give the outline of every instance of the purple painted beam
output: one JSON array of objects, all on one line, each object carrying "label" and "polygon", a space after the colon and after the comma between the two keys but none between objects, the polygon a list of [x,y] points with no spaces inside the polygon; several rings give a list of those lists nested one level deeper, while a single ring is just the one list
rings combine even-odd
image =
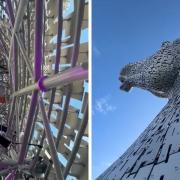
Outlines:
[{"label": "purple painted beam", "polygon": [[54,74],[58,73],[59,71],[60,58],[61,54],[61,47],[62,31],[63,21],[62,8],[63,0],[58,0],[58,21],[57,25],[58,23],[57,37],[57,41],[56,56],[55,67]]},{"label": "purple painted beam", "polygon": [[7,6],[8,15],[9,15],[12,27],[14,26],[15,19],[14,16],[12,5],[11,0],[6,0]]},{"label": "purple painted beam", "polygon": [[[57,41],[56,54],[55,67],[54,74],[57,74],[59,71],[59,67],[61,55],[61,44],[63,24],[63,0],[58,0],[58,5],[57,3],[58,9],[58,20],[57,27],[58,25],[57,36]],[[55,94],[56,92],[56,88],[53,88],[51,94],[50,102],[49,107],[48,114],[48,118],[50,118],[53,104],[54,104]],[[45,131],[43,132],[42,141],[44,141],[45,135]]]},{"label": "purple painted beam", "polygon": [[[80,41],[81,27],[83,18],[85,2],[84,0],[80,1],[75,1],[79,3],[78,6],[76,24],[75,28],[74,43],[71,59],[71,67],[75,67],[76,63],[78,59],[79,51]],[[56,147],[58,147],[62,136],[63,135],[64,127],[66,120],[68,112],[69,102],[70,104],[70,99],[72,92],[71,86],[70,85],[66,94],[65,103],[62,114],[61,122],[59,127],[57,128],[59,129],[56,142]],[[50,170],[48,170],[45,177],[47,177]],[[50,167],[51,169],[51,166]]]},{"label": "purple painted beam", "polygon": [[74,44],[71,58],[71,65],[73,68],[76,64],[78,59],[79,54],[80,38],[81,33],[81,29],[84,13],[85,0],[79,0],[78,3],[79,3],[78,7],[78,11],[77,9],[78,13],[77,20],[75,26]]},{"label": "purple painted beam", "polygon": [[[62,11],[63,2],[62,0],[58,0],[58,5],[57,3],[58,9],[58,20],[57,27],[58,25],[57,36],[57,41],[56,54],[55,67],[54,74],[57,74],[59,71],[60,57],[61,59],[60,55],[61,57],[61,43],[62,35],[63,19],[63,14],[62,16],[63,9]],[[50,102],[50,106],[51,108],[49,108],[48,117],[50,117],[50,114],[52,109],[50,109],[53,107],[51,107],[54,101],[54,98],[56,89],[54,89],[56,88],[52,89],[51,99]]]},{"label": "purple painted beam", "polygon": [[13,180],[15,173],[15,171],[11,172],[5,179],[6,180]]},{"label": "purple painted beam", "polygon": [[[43,16],[43,1],[41,0],[36,0],[35,3],[35,45],[34,49],[35,55],[34,64],[34,72],[35,82],[36,82],[40,79],[41,75],[42,54],[42,34]],[[27,149],[29,140],[33,125],[34,122],[33,122],[35,111],[37,105],[38,97],[38,91],[36,90],[34,90],[31,101],[30,108],[27,120],[27,122],[24,135],[22,146],[20,150],[18,162],[22,164],[27,154]]]},{"label": "purple painted beam", "polygon": [[[77,11],[78,13],[76,21],[75,31],[74,40],[74,44],[71,59],[71,67],[74,67],[76,64],[78,59],[79,51],[80,42],[81,28],[83,17],[84,12],[85,0],[79,0],[78,3],[78,9]],[[57,137],[56,146],[57,148],[58,146],[60,141],[63,134],[65,122],[66,122],[67,114],[70,101],[70,97],[72,93],[69,89],[65,99],[65,105],[63,111],[61,122],[59,127],[57,128],[59,129]]]},{"label": "purple painted beam", "polygon": [[35,50],[34,48],[35,55],[34,64],[35,62],[34,67],[34,78],[36,83],[41,77],[41,73],[42,57],[42,36],[43,32],[42,28],[43,24],[43,0],[37,0],[35,1],[36,3],[36,7],[35,12],[36,10],[35,21]]}]

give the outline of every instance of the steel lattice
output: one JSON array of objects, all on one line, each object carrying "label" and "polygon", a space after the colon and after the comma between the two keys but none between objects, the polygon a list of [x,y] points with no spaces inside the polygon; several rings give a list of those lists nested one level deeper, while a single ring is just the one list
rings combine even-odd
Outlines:
[{"label": "steel lattice", "polygon": [[[1,0],[0,3],[0,178],[5,179],[84,179],[88,179],[88,75],[88,36],[87,32],[88,26],[88,1],[82,0],[28,0]],[[86,40],[81,39],[86,36]],[[86,34],[82,36],[86,31]]]}]

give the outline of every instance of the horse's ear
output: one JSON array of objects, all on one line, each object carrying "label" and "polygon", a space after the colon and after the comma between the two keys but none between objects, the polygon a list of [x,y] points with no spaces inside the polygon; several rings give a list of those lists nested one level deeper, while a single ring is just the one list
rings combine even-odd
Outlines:
[{"label": "horse's ear", "polygon": [[164,41],[163,43],[162,41],[161,47],[165,47],[171,44],[170,41]]},{"label": "horse's ear", "polygon": [[177,38],[174,42],[173,40],[173,44],[177,44],[175,45],[180,44],[180,37],[178,40]]}]

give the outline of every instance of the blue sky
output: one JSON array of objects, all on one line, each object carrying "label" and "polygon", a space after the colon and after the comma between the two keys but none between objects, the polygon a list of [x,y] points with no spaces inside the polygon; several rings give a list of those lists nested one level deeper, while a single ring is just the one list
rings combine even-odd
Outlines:
[{"label": "blue sky", "polygon": [[93,104],[92,127],[93,137],[92,141],[93,145],[93,179],[101,173],[121,155],[133,142],[158,113],[166,103],[166,99],[158,98],[148,92],[140,89],[134,88],[130,93],[126,93],[119,90],[120,84],[118,80],[120,69],[129,62],[140,60],[151,55],[160,48],[162,41],[170,40],[171,41],[180,38],[180,0],[175,0],[171,1],[167,0],[110,0],[93,0],[93,11],[93,65],[92,69],[93,79]]}]

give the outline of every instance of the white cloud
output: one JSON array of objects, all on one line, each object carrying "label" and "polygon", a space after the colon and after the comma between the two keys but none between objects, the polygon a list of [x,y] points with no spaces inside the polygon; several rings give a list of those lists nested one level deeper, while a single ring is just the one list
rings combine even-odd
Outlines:
[{"label": "white cloud", "polygon": [[116,106],[113,105],[109,103],[110,99],[110,96],[106,96],[102,98],[96,100],[95,105],[95,110],[101,113],[107,114],[105,113],[110,112],[111,112],[115,110],[116,110]]},{"label": "white cloud", "polygon": [[102,162],[103,166],[107,168],[113,164],[109,162],[103,162],[103,164]]},{"label": "white cloud", "polygon": [[101,55],[101,52],[98,47],[94,44],[93,47],[93,55],[95,55],[97,57]]}]

